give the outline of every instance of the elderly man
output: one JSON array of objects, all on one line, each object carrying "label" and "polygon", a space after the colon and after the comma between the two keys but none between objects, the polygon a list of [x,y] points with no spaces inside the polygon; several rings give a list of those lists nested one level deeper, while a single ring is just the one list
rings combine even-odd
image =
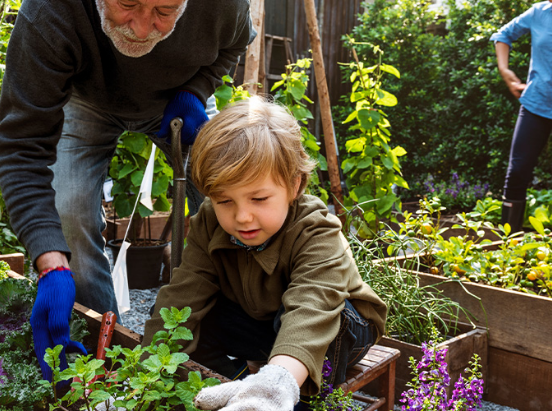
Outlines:
[{"label": "elderly man", "polygon": [[[126,130],[146,133],[166,152],[170,140],[169,121],[176,116],[183,117],[182,143],[192,145],[198,128],[208,119],[205,107],[223,75],[228,73],[254,37],[248,0],[24,0],[9,44],[0,102],[0,186],[16,233],[29,252],[39,273],[38,292],[31,319],[37,355],[41,359],[45,349],[60,344],[71,350],[83,350],[82,346],[69,340],[68,320],[75,300],[99,312],[111,310],[117,313],[117,305],[101,232],[105,226],[101,205],[102,186],[119,136]],[[41,360],[43,375],[51,378],[51,371]],[[192,201],[191,208],[198,208],[199,202]]]}]

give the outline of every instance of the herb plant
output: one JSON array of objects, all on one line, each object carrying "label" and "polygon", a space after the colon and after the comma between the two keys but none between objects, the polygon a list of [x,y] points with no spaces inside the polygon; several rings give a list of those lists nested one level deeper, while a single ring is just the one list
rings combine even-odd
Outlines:
[{"label": "herb plant", "polygon": [[362,411],[362,407],[358,406],[353,403],[352,392],[345,394],[342,388],[334,388],[333,385],[327,382],[327,378],[331,375],[332,369],[330,361],[326,358],[323,365],[321,391],[315,396],[311,397],[310,404],[310,411]]},{"label": "herb plant", "polygon": [[475,326],[472,321],[473,316],[458,303],[443,295],[442,291],[433,286],[420,286],[418,277],[408,272],[396,262],[377,260],[381,255],[380,249],[358,239],[350,235],[349,241],[360,273],[364,280],[387,305],[388,309],[386,328],[386,335],[407,343],[419,344],[429,339],[434,328],[438,330],[443,337],[457,334],[460,315],[462,314]]},{"label": "herb plant", "polygon": [[160,311],[166,329],[156,333],[151,344],[147,347],[137,346],[133,349],[115,346],[111,349],[106,349],[106,357],[112,361],[109,369],[104,369],[105,364],[104,360],[92,359],[91,355],[78,357],[66,370],[59,372],[59,360],[60,346],[47,350],[45,360],[53,370],[53,382],[42,381],[43,386],[55,392],[53,388],[59,381],[72,380],[71,390],[61,398],[55,398],[54,403],[49,406],[51,410],[65,403],[70,405],[80,400],[84,402],[81,409],[91,411],[103,403],[108,410],[110,406],[139,411],[152,409],[159,410],[173,410],[182,403],[188,411],[194,411],[193,398],[203,387],[212,386],[220,383],[218,379],[210,378],[203,380],[198,372],[188,372],[187,381],[180,381],[178,371],[186,368],[182,365],[189,359],[188,355],[180,351],[182,347],[178,340],[192,340],[192,332],[182,325],[188,318],[191,312],[189,307],[179,310],[173,307],[169,309],[163,307]]},{"label": "herb plant", "polygon": [[446,388],[450,385],[451,380],[448,371],[448,366],[445,360],[448,347],[438,348],[436,339],[422,343],[423,358],[418,362],[411,356],[409,360],[413,376],[412,382],[406,384],[411,388],[401,394],[401,411],[454,411],[474,411],[482,406],[483,384],[478,355],[474,354],[473,358],[465,372],[468,376],[467,378],[461,375],[454,385],[454,390],[450,399],[447,396]]}]

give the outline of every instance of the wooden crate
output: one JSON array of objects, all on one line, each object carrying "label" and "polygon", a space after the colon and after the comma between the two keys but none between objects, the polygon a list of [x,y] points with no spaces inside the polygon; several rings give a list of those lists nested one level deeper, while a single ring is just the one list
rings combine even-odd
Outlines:
[{"label": "wooden crate", "polygon": [[10,265],[10,269],[14,272],[23,275],[24,273],[24,267],[25,259],[24,254],[20,253],[14,253],[12,254],[0,254],[0,261],[5,261]]}]

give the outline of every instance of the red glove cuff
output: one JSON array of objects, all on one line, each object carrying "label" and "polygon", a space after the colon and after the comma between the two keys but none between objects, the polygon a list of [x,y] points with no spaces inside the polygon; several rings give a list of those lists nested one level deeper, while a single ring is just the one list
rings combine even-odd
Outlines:
[{"label": "red glove cuff", "polygon": [[[59,267],[55,267],[46,269],[39,273],[38,277],[37,282],[49,273],[55,271],[71,270],[67,267],[63,266],[57,266]],[[72,277],[72,272],[71,275]]]}]

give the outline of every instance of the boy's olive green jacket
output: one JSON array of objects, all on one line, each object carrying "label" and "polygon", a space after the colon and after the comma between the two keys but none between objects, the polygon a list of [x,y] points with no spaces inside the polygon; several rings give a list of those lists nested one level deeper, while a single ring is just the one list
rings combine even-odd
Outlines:
[{"label": "boy's olive green jacket", "polygon": [[337,335],[340,325],[340,313],[344,307],[344,300],[348,298],[360,314],[367,319],[372,319],[377,327],[380,338],[383,333],[387,310],[386,305],[360,277],[347,242],[341,232],[341,223],[318,198],[303,194],[291,204],[285,223],[263,251],[249,251],[231,242],[230,237],[218,223],[210,200],[206,199],[196,216],[191,219],[187,245],[183,253],[181,266],[174,270],[171,283],[161,288],[157,298],[154,315],[146,324],[143,344],[149,344],[155,333],[163,328],[163,321],[158,314],[161,307],[191,307],[192,313],[186,325],[193,333],[195,340],[184,342],[184,350],[189,353],[195,351],[200,332],[200,321],[214,305],[219,292],[240,305],[252,317],[259,320],[272,319],[282,304],[285,308],[280,329],[270,356],[289,355],[301,361],[308,369],[309,375],[301,390],[303,394],[314,395],[319,391],[323,362],[328,346]]}]

